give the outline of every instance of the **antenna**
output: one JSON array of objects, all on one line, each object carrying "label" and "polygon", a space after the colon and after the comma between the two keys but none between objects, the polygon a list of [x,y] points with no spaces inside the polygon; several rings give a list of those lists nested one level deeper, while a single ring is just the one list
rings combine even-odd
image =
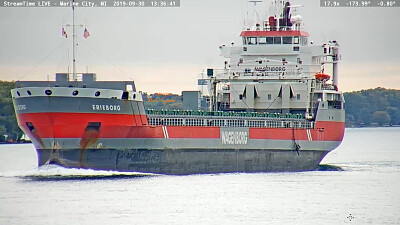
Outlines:
[{"label": "antenna", "polygon": [[248,1],[254,3],[254,6],[256,6],[256,4],[262,2],[262,0],[250,0]]},{"label": "antenna", "polygon": [[249,22],[248,20],[249,25],[248,23],[249,29],[252,25],[253,27],[254,20],[253,22],[255,15],[259,21],[260,19],[260,18],[258,14],[258,13],[255,8],[257,5],[257,3],[261,3],[264,1],[260,0],[249,0],[248,3],[254,3],[254,9],[253,9],[254,11],[251,16],[254,18],[250,18],[249,15],[249,10],[247,7],[247,15]]},{"label": "antenna", "polygon": [[73,81],[77,81],[76,68],[76,64],[75,51],[76,43],[75,26],[75,15],[74,4],[74,0],[72,2],[73,21],[72,27],[73,31]]},{"label": "antenna", "polygon": [[301,7],[303,7],[303,5],[290,5],[286,7],[291,8],[293,8],[293,12],[297,14],[297,9]]}]

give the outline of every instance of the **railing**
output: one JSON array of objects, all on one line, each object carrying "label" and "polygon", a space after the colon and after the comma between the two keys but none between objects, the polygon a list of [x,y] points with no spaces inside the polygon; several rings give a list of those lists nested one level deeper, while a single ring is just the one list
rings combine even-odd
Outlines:
[{"label": "railing", "polygon": [[335,90],[335,88],[332,84],[328,84],[324,83],[320,82],[322,83],[317,83],[316,86],[316,90]]},{"label": "railing", "polygon": [[208,76],[204,73],[202,73],[201,79],[208,79],[212,78],[223,79],[248,78],[253,76],[262,77],[266,77],[277,78],[282,76],[289,77],[312,77],[320,71],[320,64],[302,64],[301,67],[296,67],[296,65],[282,65],[281,62],[277,64],[262,64],[254,63],[252,59],[251,63],[248,62],[242,63],[241,67],[249,67],[247,68],[223,69],[213,69],[213,77]]},{"label": "railing", "polygon": [[243,112],[222,112],[218,111],[214,112],[201,111],[157,110],[146,110],[149,123],[149,125],[156,126],[156,125],[163,126],[183,126],[230,127],[247,127],[270,128],[285,128],[308,129],[314,129],[314,123],[305,119],[302,114],[291,114],[269,113]]},{"label": "railing", "polygon": [[297,25],[297,27],[294,23],[292,26],[273,26],[267,25],[269,26],[264,26],[264,31],[296,31],[301,31],[306,32],[309,30],[303,25]]},{"label": "railing", "polygon": [[275,113],[261,112],[263,113],[255,112],[246,112],[224,111],[205,111],[199,110],[195,111],[189,110],[165,110],[163,109],[159,110],[151,109],[147,109],[145,110],[147,115],[176,115],[183,116],[181,115],[198,116],[208,116],[231,117],[247,117],[270,118],[283,118],[300,119],[304,119],[304,116],[301,114],[295,114],[287,113],[283,114],[279,113]]}]

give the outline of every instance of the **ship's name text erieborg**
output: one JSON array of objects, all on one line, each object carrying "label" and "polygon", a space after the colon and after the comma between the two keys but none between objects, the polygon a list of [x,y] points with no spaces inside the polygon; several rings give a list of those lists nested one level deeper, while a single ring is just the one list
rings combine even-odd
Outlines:
[{"label": "ship's name text erieborg", "polygon": [[96,111],[119,111],[121,110],[121,106],[117,105],[92,105],[92,109]]}]

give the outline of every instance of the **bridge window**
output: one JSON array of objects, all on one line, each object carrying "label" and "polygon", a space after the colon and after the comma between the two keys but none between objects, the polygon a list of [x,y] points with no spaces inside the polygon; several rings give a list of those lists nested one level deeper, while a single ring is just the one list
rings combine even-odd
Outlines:
[{"label": "bridge window", "polygon": [[271,96],[272,98],[271,94],[267,94],[269,95],[267,96],[268,100],[271,100]]},{"label": "bridge window", "polygon": [[274,38],[272,37],[266,37],[266,43],[269,44],[273,44],[274,42]]},{"label": "bridge window", "polygon": [[281,37],[274,37],[274,44],[281,44]]},{"label": "bridge window", "polygon": [[266,37],[260,37],[259,40],[259,44],[267,44],[267,42]]},{"label": "bridge window", "polygon": [[282,40],[283,44],[292,44],[292,37],[282,37]]},{"label": "bridge window", "polygon": [[257,44],[257,37],[247,37],[247,42],[249,45],[253,45]]}]

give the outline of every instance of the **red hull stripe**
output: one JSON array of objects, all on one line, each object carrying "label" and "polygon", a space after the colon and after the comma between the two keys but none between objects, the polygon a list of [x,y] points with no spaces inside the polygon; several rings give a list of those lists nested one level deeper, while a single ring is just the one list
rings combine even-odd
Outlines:
[{"label": "red hull stripe", "polygon": [[240,36],[245,37],[265,37],[282,36],[308,36],[310,35],[306,32],[302,31],[242,31],[240,35]]},{"label": "red hull stripe", "polygon": [[27,113],[23,114],[19,114],[18,117],[19,123],[25,133],[29,134],[29,130],[25,122],[32,122],[40,138],[81,138],[89,122],[101,122],[101,131],[98,137],[109,138],[127,138],[133,136],[139,138],[153,137],[154,138],[164,138],[163,132],[161,127],[153,127],[147,126],[147,119],[146,115],[135,115],[113,114],[85,113]]},{"label": "red hull stripe", "polygon": [[[293,132],[294,134],[294,140],[309,140],[306,129],[296,129],[294,130],[290,128],[249,128],[249,139],[261,139],[284,140],[293,139]],[[345,122],[318,122],[315,129],[310,129],[311,136],[311,140],[316,141],[341,141],[343,138],[345,126]]]},{"label": "red hull stripe", "polygon": [[342,141],[344,136],[345,128],[345,122],[324,121],[323,121],[318,121],[315,126],[317,131],[313,132],[318,134],[323,137],[321,138],[327,141]]},{"label": "red hull stripe", "polygon": [[172,126],[168,126],[167,129],[169,137],[170,138],[214,138],[219,139],[220,137],[220,128],[218,127],[194,127]]},{"label": "red hull stripe", "polygon": [[[27,113],[18,115],[19,123],[25,133],[32,135],[25,123],[30,121],[34,125],[36,132],[35,136],[42,138],[80,138],[84,136],[85,130],[89,122],[101,122],[101,128],[97,138],[199,138],[220,139],[220,127],[203,127],[169,126],[164,131],[162,126],[147,126],[147,117],[143,115],[100,114],[76,113]],[[344,122],[317,122],[316,129],[310,130],[311,136],[313,141],[341,141],[344,133]],[[287,128],[249,128],[249,139],[293,140],[293,129]],[[296,140],[309,140],[306,129],[302,129],[294,130],[294,136]],[[167,133],[168,137],[164,134]]]}]

